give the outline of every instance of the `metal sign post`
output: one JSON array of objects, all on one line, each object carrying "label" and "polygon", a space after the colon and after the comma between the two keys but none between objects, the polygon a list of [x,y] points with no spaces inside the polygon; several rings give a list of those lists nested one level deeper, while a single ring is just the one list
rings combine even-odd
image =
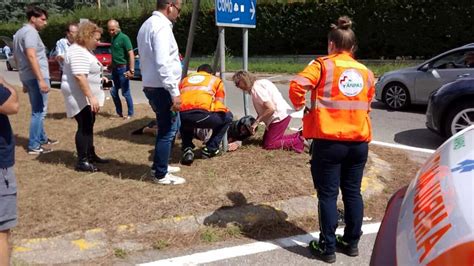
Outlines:
[{"label": "metal sign post", "polygon": [[[218,28],[219,32],[219,50],[220,70],[220,79],[223,80],[225,79],[224,73],[225,75],[225,29],[224,27],[220,27]],[[223,139],[223,150],[227,152],[228,148],[227,131]],[[224,99],[224,105],[225,103],[225,97]]]},{"label": "metal sign post", "polygon": [[[248,28],[256,28],[256,0],[216,0],[216,6],[215,10],[216,14],[216,25],[220,27],[239,27],[243,28],[243,69],[248,72]],[[248,95],[243,92],[244,110],[245,115],[249,115],[248,104]]]}]

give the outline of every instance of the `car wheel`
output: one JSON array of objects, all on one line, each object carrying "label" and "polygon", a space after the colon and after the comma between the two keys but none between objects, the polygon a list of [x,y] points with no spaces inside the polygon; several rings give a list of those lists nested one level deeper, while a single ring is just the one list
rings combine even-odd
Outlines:
[{"label": "car wheel", "polygon": [[6,62],[6,66],[8,71],[13,71],[13,69],[9,62],[7,60]]},{"label": "car wheel", "polygon": [[382,98],[384,103],[390,108],[396,110],[400,110],[406,108],[410,103],[410,98],[408,90],[403,84],[399,83],[389,83],[384,89]]},{"label": "car wheel", "polygon": [[444,131],[446,136],[449,137],[466,128],[470,126],[470,125],[474,125],[474,102],[463,102],[452,109],[448,114],[445,121]]}]

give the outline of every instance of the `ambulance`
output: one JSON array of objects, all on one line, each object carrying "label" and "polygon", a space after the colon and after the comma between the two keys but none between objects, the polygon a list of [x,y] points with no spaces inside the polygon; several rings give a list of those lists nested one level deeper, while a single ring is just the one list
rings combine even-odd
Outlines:
[{"label": "ambulance", "polygon": [[370,265],[474,265],[474,124],[454,135],[439,147],[418,172],[415,178],[408,186],[401,189],[394,194],[389,202],[375,242]]}]

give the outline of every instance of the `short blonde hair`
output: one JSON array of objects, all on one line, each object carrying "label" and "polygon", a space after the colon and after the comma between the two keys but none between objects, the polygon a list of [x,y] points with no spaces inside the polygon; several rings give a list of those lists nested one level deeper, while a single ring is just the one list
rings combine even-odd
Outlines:
[{"label": "short blonde hair", "polygon": [[247,71],[243,70],[240,70],[235,73],[232,78],[233,81],[236,85],[242,82],[246,85],[244,86],[251,88],[256,80],[256,77],[252,74]]},{"label": "short blonde hair", "polygon": [[79,24],[79,27],[77,35],[75,39],[75,42],[80,45],[84,46],[85,45],[87,41],[91,40],[96,32],[101,34],[103,33],[103,29],[96,24],[92,22],[83,22]]}]

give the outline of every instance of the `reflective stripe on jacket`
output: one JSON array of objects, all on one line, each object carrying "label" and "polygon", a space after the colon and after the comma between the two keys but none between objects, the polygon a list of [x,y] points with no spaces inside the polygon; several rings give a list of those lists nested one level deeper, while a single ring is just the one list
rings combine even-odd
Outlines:
[{"label": "reflective stripe on jacket", "polygon": [[356,61],[347,52],[319,58],[312,62],[290,82],[290,99],[294,105],[298,109],[305,105],[305,94],[309,88],[311,92],[311,101],[308,112],[303,116],[303,137],[310,138],[349,141],[363,141],[368,142],[372,139],[371,124],[369,115],[370,106],[374,93],[374,74],[362,64]]},{"label": "reflective stripe on jacket", "polygon": [[225,91],[222,80],[206,72],[201,71],[201,72],[194,73],[189,75],[183,79],[180,85],[181,103],[180,111],[186,111],[194,109],[200,109],[212,112],[227,112],[228,108],[224,104]]}]

